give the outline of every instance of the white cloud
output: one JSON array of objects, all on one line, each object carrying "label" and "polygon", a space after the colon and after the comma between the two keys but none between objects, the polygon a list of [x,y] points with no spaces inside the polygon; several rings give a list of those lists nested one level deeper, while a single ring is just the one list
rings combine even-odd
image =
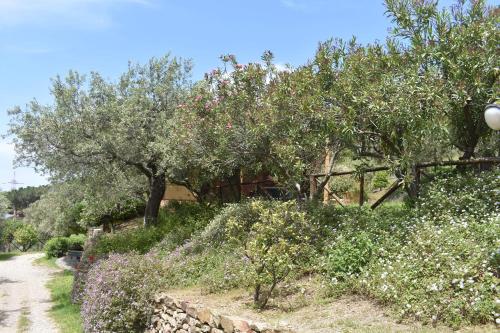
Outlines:
[{"label": "white cloud", "polygon": [[113,18],[110,10],[124,5],[149,6],[153,4],[152,0],[0,0],[0,26],[13,26],[29,24],[69,25],[89,29],[99,29],[109,27],[113,22]]}]

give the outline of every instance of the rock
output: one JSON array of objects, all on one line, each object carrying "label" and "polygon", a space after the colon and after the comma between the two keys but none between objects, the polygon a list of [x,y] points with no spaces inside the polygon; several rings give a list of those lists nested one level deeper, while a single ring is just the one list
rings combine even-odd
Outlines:
[{"label": "rock", "polygon": [[186,305],[186,309],[184,311],[190,316],[194,318],[197,318],[197,309],[194,307],[190,305]]},{"label": "rock", "polygon": [[220,329],[216,328],[212,328],[210,333],[224,333],[224,331]]},{"label": "rock", "polygon": [[225,333],[233,333],[234,331],[234,325],[232,319],[229,317],[220,315],[220,324]]},{"label": "rock", "polygon": [[234,319],[233,322],[234,328],[234,332],[239,333],[252,333],[252,330],[250,326],[247,321],[236,319]]},{"label": "rock", "polygon": [[201,322],[209,325],[213,327],[218,328],[220,324],[220,318],[209,310],[208,308],[202,308],[197,310],[197,317]]},{"label": "rock", "polygon": [[186,313],[180,312],[178,313],[177,313],[173,316],[174,318],[175,319],[180,322],[183,323],[187,322],[187,317],[188,317]]},{"label": "rock", "polygon": [[274,332],[266,323],[258,322],[250,322],[249,325],[252,330],[259,332],[270,332],[268,333]]},{"label": "rock", "polygon": [[208,325],[202,325],[201,330],[201,332],[206,333],[210,333],[211,329],[212,328]]},{"label": "rock", "polygon": [[200,322],[196,319],[192,317],[188,316],[187,319],[187,324],[191,327],[193,328],[197,326],[200,326]]}]

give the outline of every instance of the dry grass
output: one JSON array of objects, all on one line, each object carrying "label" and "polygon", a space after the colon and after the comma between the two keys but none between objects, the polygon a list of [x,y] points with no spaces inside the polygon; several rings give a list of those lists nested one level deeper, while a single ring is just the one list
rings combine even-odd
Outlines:
[{"label": "dry grass", "polygon": [[464,328],[459,331],[454,331],[447,327],[437,327],[423,326],[416,322],[410,322],[402,323],[395,318],[384,308],[372,301],[358,296],[346,296],[335,299],[325,299],[315,286],[314,281],[307,281],[298,286],[294,286],[295,293],[285,293],[281,296],[273,299],[269,308],[260,312],[252,307],[252,299],[250,293],[245,290],[233,290],[223,294],[203,294],[200,289],[194,288],[168,291],[169,295],[180,300],[185,300],[195,304],[204,305],[221,314],[240,317],[255,321],[266,322],[271,325],[282,326],[292,328],[297,332],[320,333],[344,332],[375,333],[409,332],[416,333],[459,332],[481,333],[497,332],[494,326],[488,326]]}]

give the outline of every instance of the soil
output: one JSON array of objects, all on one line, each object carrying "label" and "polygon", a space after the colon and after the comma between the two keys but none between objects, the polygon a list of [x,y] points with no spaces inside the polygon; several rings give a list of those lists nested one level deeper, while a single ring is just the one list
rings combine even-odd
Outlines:
[{"label": "soil", "polygon": [[14,256],[9,259],[0,261],[0,333],[11,333],[20,331],[31,333],[54,333],[59,331],[47,313],[51,306],[50,298],[50,294],[45,285],[50,278],[51,274],[54,270],[33,264],[34,260],[44,255],[42,254],[26,254],[24,255]]},{"label": "soil", "polygon": [[179,300],[189,301],[194,304],[205,306],[220,314],[238,317],[249,320],[266,323],[271,325],[292,329],[298,333],[326,333],[341,332],[372,333],[411,332],[417,333],[460,332],[482,333],[489,332],[498,332],[494,326],[471,327],[455,331],[447,327],[436,327],[424,326],[416,322],[402,323],[390,315],[385,308],[370,300],[357,296],[346,296],[334,299],[323,299],[304,289],[302,293],[297,294],[272,301],[272,306],[268,309],[259,311],[252,307],[252,299],[250,293],[245,290],[233,290],[223,294],[205,294],[198,288],[184,289],[169,290],[167,294]]}]

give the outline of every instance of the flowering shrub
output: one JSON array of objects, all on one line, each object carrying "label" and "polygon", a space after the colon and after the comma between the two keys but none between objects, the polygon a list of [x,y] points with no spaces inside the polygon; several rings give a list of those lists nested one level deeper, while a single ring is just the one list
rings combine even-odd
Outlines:
[{"label": "flowering shrub", "polygon": [[488,214],[496,212],[500,213],[500,172],[486,172],[479,175],[471,174],[458,174],[452,177],[448,177],[438,178],[426,188],[422,199],[418,204],[418,214],[432,220],[437,223],[441,221],[446,222],[453,216],[459,216],[468,215],[479,219]]},{"label": "flowering shrub", "polygon": [[[334,237],[323,258],[322,265],[330,279],[333,291],[344,291],[348,289],[366,294],[390,305],[403,317],[409,317],[426,322],[443,322],[451,326],[457,327],[468,324],[480,324],[500,321],[498,308],[499,304],[498,251],[500,247],[500,215],[498,181],[498,174],[490,173],[478,175],[459,175],[445,179],[438,179],[429,186],[414,210],[403,210],[389,214],[384,209],[371,212],[361,209],[340,214],[332,224]],[[367,251],[367,244],[372,244],[371,251]]]},{"label": "flowering shrub", "polygon": [[448,224],[436,225],[431,221],[419,220],[412,235],[407,242],[393,248],[380,247],[377,258],[360,277],[360,287],[367,290],[372,295],[379,299],[395,305],[401,315],[412,317],[426,322],[439,320],[456,327],[470,323],[477,324],[490,322],[499,318],[494,304],[498,301],[498,287],[499,279],[493,275],[497,268],[492,266],[488,259],[500,246],[500,216],[484,216],[480,221],[469,217],[452,219]]},{"label": "flowering shrub", "polygon": [[135,332],[143,332],[152,310],[150,304],[156,291],[165,281],[161,278],[164,270],[164,264],[156,256],[132,254],[111,254],[108,259],[100,261],[92,267],[88,274],[83,297],[82,314],[85,332],[90,333]]}]

